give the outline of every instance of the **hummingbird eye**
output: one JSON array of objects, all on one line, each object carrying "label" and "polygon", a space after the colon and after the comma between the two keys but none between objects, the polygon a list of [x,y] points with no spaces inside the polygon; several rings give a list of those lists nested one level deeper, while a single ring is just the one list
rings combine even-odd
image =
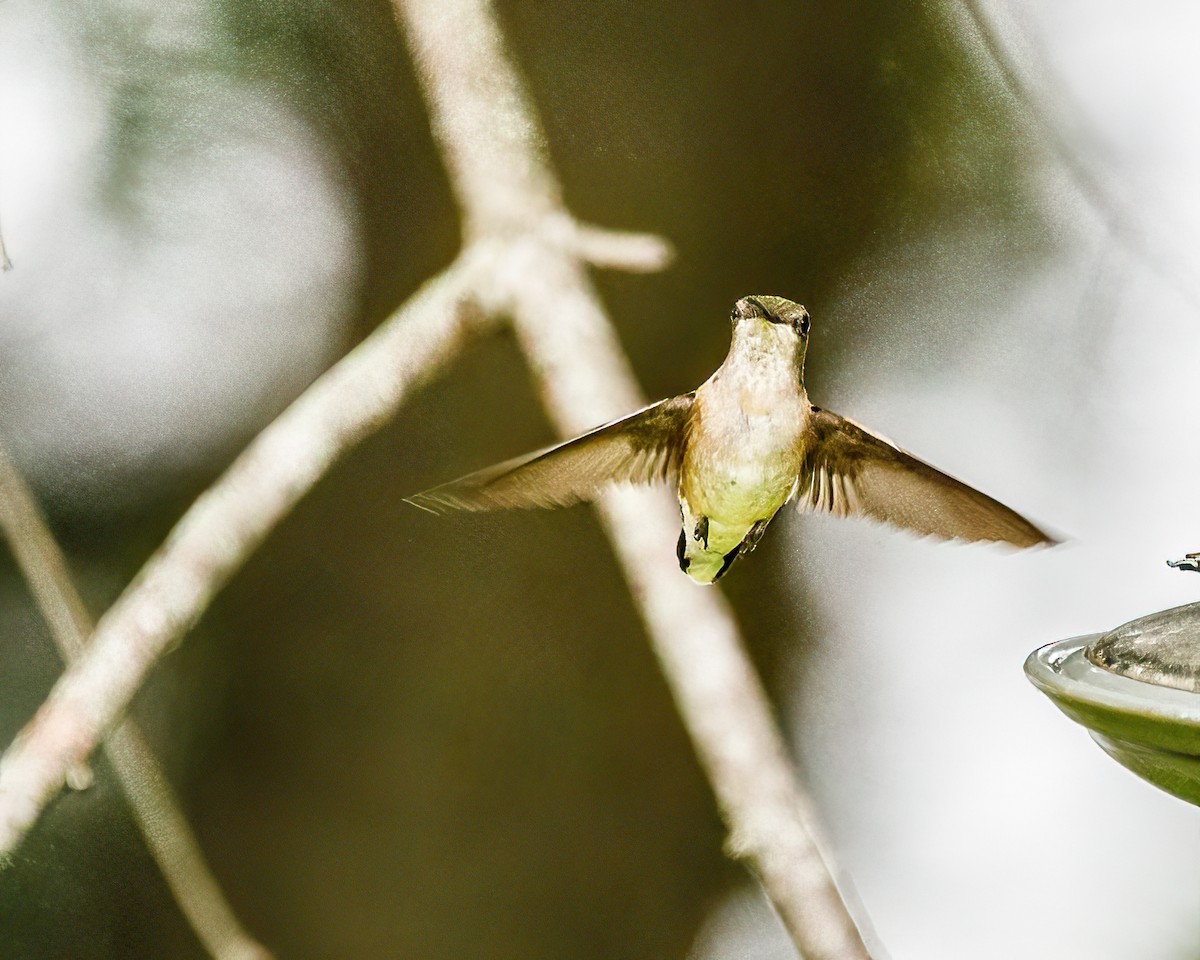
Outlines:
[{"label": "hummingbird eye", "polygon": [[809,331],[811,323],[810,318],[806,313],[800,320],[799,325],[799,330],[802,335],[807,335]]}]

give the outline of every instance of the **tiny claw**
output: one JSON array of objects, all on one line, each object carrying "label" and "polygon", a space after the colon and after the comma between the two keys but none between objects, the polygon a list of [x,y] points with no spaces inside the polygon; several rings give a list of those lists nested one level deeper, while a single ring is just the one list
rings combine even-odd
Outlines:
[{"label": "tiny claw", "polygon": [[766,517],[755,522],[745,536],[742,546],[745,553],[753,552],[764,533],[771,519]]}]

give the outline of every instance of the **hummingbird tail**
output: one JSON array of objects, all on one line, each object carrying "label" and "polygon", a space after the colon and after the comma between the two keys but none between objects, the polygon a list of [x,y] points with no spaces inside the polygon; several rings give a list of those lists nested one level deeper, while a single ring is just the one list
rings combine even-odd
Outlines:
[{"label": "hummingbird tail", "polygon": [[722,577],[742,551],[745,544],[746,531],[740,528],[731,528],[705,517],[694,517],[684,503],[681,508],[683,524],[677,546],[677,555],[681,569],[696,582],[704,584],[714,583]]},{"label": "hummingbird tail", "polygon": [[714,551],[706,551],[702,549],[689,550],[689,538],[686,530],[681,530],[676,549],[677,556],[681,570],[698,583],[710,584],[716,581],[725,571],[732,561],[732,556],[728,562]]},{"label": "hummingbird tail", "polygon": [[685,557],[686,567],[681,562],[681,568],[695,581],[702,584],[712,584],[721,578],[727,571],[739,554],[741,549],[739,544],[723,556],[715,551],[701,550],[689,557]]}]

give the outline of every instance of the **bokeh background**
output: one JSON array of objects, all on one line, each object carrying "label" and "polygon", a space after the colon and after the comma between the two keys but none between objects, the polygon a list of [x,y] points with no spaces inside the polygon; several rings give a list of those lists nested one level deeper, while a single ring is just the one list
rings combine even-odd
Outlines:
[{"label": "bokeh background", "polygon": [[[803,300],[815,316],[807,383],[816,401],[864,422],[1069,537],[1066,547],[1025,555],[924,543],[866,524],[787,515],[724,583],[865,912],[894,959],[1196,960],[1200,955],[1200,816],[1119,769],[1023,680],[1020,663],[1035,646],[1196,598],[1200,579],[1167,570],[1162,561],[1200,547],[1197,359],[1200,355],[1199,75],[1193,65],[1200,11],[1184,0],[718,3],[502,0],[497,13],[540,112],[571,209],[597,224],[663,233],[678,246],[678,262],[662,275],[595,277],[647,394],[664,397],[698,385],[725,356],[730,302],[755,291]],[[589,509],[434,519],[403,504],[401,496],[552,439],[512,337],[503,331],[479,340],[303,500],[140,693],[135,705],[241,918],[279,957],[786,959],[795,955],[744,870],[722,858],[722,826],[601,531]],[[265,423],[456,253],[460,227],[403,42],[387,2],[310,0],[9,0],[0,6],[0,222],[15,269],[0,276],[0,435],[36,486],[95,614],[112,601],[186,507]],[[100,758],[95,787],[57,800],[0,879],[0,939],[5,957],[201,958]],[[8,554],[0,550],[0,733],[6,743],[37,707],[62,667]]]}]

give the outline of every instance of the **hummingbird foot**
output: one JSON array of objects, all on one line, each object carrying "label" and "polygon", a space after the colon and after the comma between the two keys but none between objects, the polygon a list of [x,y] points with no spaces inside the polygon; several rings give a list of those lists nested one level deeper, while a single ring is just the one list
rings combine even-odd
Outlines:
[{"label": "hummingbird foot", "polygon": [[681,571],[686,573],[691,563],[691,558],[686,555],[687,544],[686,533],[684,529],[681,529],[677,544],[676,551],[679,564]]},{"label": "hummingbird foot", "polygon": [[1182,559],[1174,561],[1167,561],[1167,566],[1177,569],[1200,572],[1200,553],[1190,553],[1185,555]]},{"label": "hummingbird foot", "polygon": [[752,552],[756,547],[765,532],[770,521],[770,518],[766,519],[761,519],[755,522],[747,533],[741,545],[741,549],[746,553]]},{"label": "hummingbird foot", "polygon": [[708,550],[709,517],[703,516],[697,522],[693,534],[693,539],[697,541],[702,541],[705,549]]}]

